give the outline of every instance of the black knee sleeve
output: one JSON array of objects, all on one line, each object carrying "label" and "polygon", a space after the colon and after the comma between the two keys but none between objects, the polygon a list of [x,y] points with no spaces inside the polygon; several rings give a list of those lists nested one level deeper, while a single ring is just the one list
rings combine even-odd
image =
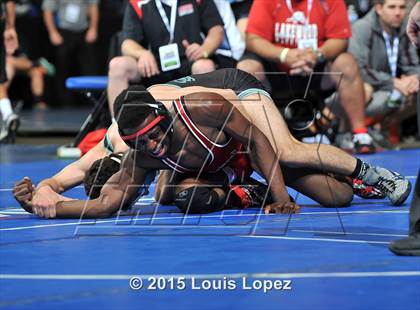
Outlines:
[{"label": "black knee sleeve", "polygon": [[217,193],[212,188],[206,187],[196,187],[192,186],[176,194],[175,203],[178,208],[184,213],[192,214],[203,213],[207,213],[219,211],[223,208],[225,203],[224,199],[221,199]]}]

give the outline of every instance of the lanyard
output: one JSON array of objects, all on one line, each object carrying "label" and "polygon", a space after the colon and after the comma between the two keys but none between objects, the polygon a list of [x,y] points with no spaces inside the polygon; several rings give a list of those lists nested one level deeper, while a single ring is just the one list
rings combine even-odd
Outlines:
[{"label": "lanyard", "polygon": [[399,39],[396,35],[392,41],[392,48],[391,45],[391,36],[383,30],[383,36],[385,40],[386,48],[387,52],[388,62],[390,66],[392,77],[396,77],[397,66],[398,54]]},{"label": "lanyard", "polygon": [[160,15],[161,15],[162,20],[169,33],[170,37],[169,43],[172,43],[174,38],[175,23],[176,19],[177,5],[177,0],[175,0],[171,7],[171,14],[170,23],[165,12],[162,5],[161,0],[156,0],[156,4]]},{"label": "lanyard", "polygon": [[[307,0],[307,10],[306,27],[309,23],[310,14],[312,9],[313,4],[313,0]],[[292,6],[291,0],[286,0],[286,4],[289,10],[293,15],[294,11],[294,10]]]}]

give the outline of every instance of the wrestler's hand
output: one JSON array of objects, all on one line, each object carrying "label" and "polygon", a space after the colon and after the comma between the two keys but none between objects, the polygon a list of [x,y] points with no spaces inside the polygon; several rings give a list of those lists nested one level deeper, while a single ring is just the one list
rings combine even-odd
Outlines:
[{"label": "wrestler's hand", "polygon": [[15,199],[16,199],[22,208],[26,211],[30,213],[32,213],[32,205],[31,201],[33,197],[35,190],[35,188],[30,178],[25,176],[22,180],[17,182],[14,186],[12,191]]},{"label": "wrestler's hand", "polygon": [[161,74],[160,73],[156,60],[154,56],[150,51],[146,50],[141,53],[141,54],[138,60],[137,66],[140,73],[142,77],[146,77],[149,78],[155,75]]},{"label": "wrestler's hand", "polygon": [[41,217],[50,218],[54,218],[56,215],[56,209],[55,207],[57,202],[61,200],[59,195],[48,186],[42,186],[36,190],[32,200],[33,213]]},{"label": "wrestler's hand", "polygon": [[32,207],[33,213],[41,217],[48,218],[56,218],[56,206],[58,202],[75,200],[74,199],[61,195],[55,192],[48,186],[43,186],[36,190],[35,194],[32,201]]},{"label": "wrestler's hand", "polygon": [[264,207],[264,213],[267,214],[271,213],[282,214],[290,214],[299,213],[300,211],[300,206],[298,205],[294,202],[278,202],[270,204]]}]

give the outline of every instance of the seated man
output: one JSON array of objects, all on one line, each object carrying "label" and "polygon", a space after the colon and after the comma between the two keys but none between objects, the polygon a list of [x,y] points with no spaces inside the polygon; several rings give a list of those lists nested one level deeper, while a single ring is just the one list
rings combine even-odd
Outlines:
[{"label": "seated man", "polygon": [[[112,105],[117,95],[128,86],[129,82],[140,82],[147,86],[159,83],[163,83],[189,74],[209,72],[215,70],[215,64],[210,56],[214,53],[223,41],[224,35],[223,22],[213,1],[209,0],[198,1],[192,0],[179,1],[171,0],[152,1],[132,0],[127,6],[124,16],[123,29],[123,41],[121,47],[123,56],[113,58],[109,65],[108,99],[111,115],[113,111]],[[201,33],[205,33],[205,39],[202,38]]]},{"label": "seated man", "polygon": [[[326,206],[345,206],[351,201],[353,192],[347,182],[331,177],[329,173],[357,178],[369,185],[373,185],[389,198],[392,204],[401,205],[410,193],[411,185],[403,176],[380,167],[373,167],[332,146],[305,144],[294,139],[290,134],[281,116],[268,95],[256,79],[240,70],[226,69],[207,74],[186,77],[167,84],[150,87],[148,91],[141,86],[132,86],[122,92],[116,99],[115,108],[121,138],[131,147],[121,171],[111,177],[102,189],[99,198],[88,201],[78,201],[58,202],[52,211],[41,206],[34,209],[35,214],[48,217],[52,213],[58,217],[107,217],[118,211],[143,184],[147,174],[157,169],[172,170],[184,176],[184,188],[175,188],[175,201],[183,207],[210,201],[214,208],[219,208],[228,194],[226,188],[232,180],[241,180],[254,170],[264,177],[271,191],[273,203],[266,207],[266,211],[297,212],[300,207],[289,199],[284,183]],[[243,150],[248,151],[246,157]],[[209,181],[208,176],[214,177]]]},{"label": "seated man", "polygon": [[[254,75],[261,80],[268,78],[276,104],[282,107],[298,97],[310,99],[309,94],[314,93],[318,94],[336,88],[338,92],[340,108],[335,113],[341,112],[342,126],[341,131],[351,131],[353,135],[352,141],[343,141],[339,146],[345,149],[350,149],[355,153],[372,153],[376,151],[365,126],[363,82],[354,58],[346,52],[348,38],[352,35],[344,2],[340,0],[311,1],[307,0],[270,0],[268,1],[254,1],[249,15],[246,41],[247,51],[236,67]],[[265,76],[264,72],[270,72]],[[278,72],[284,74],[274,74]]]},{"label": "seated man", "polygon": [[[414,99],[412,95],[418,92],[420,71],[419,60],[416,49],[408,40],[403,23],[406,10],[406,0],[377,0],[375,7],[364,17],[356,22],[353,26],[353,35],[350,40],[349,51],[357,59],[365,85],[365,92],[367,105],[366,114],[371,117],[381,119],[390,114],[404,114],[411,105],[406,105],[408,96]],[[412,109],[411,115],[415,115],[415,109]]]}]

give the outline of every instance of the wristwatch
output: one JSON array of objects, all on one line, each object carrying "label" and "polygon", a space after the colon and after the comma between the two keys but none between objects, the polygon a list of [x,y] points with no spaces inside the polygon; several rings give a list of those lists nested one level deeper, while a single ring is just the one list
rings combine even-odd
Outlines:
[{"label": "wristwatch", "polygon": [[325,56],[320,50],[317,50],[315,51],[317,63],[322,63],[326,61],[326,57]]}]

